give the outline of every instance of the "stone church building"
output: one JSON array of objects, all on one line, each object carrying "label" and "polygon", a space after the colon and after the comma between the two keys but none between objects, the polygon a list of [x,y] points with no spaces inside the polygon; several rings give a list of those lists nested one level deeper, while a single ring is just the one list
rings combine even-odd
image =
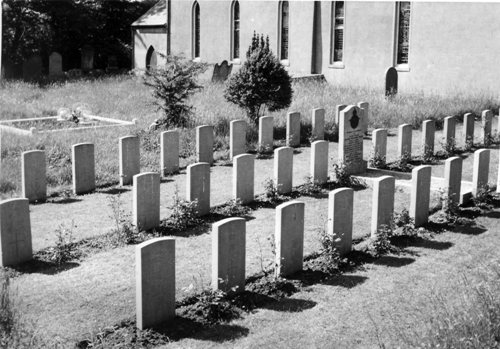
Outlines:
[{"label": "stone church building", "polygon": [[160,54],[181,53],[188,58],[213,64],[226,60],[233,65],[233,72],[241,66],[254,32],[268,35],[273,51],[294,77],[321,73],[331,84],[362,85],[384,88],[388,68],[395,67],[400,91],[420,91],[443,94],[461,91],[499,91],[500,85],[500,3],[445,2],[273,1],[232,0],[221,1],[207,0],[162,0],[132,24],[135,69],[142,69],[162,63]]}]

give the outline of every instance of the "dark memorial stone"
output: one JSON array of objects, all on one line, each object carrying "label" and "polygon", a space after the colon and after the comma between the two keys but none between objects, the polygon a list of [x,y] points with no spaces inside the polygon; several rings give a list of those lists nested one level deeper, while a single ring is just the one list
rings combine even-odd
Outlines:
[{"label": "dark memorial stone", "polygon": [[212,78],[212,82],[224,82],[228,77],[231,73],[233,65],[229,65],[227,61],[225,60],[220,64],[215,64]]},{"label": "dark memorial stone", "polygon": [[398,91],[398,75],[397,71],[394,67],[390,67],[387,71],[386,74],[385,93],[386,97],[390,97],[396,95]]}]

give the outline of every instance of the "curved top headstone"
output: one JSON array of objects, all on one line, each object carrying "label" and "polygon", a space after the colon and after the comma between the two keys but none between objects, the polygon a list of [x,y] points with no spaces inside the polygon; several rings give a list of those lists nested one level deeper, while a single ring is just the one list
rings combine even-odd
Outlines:
[{"label": "curved top headstone", "polygon": [[396,95],[398,91],[398,74],[397,70],[393,67],[391,67],[386,71],[385,90],[385,95],[388,97]]}]

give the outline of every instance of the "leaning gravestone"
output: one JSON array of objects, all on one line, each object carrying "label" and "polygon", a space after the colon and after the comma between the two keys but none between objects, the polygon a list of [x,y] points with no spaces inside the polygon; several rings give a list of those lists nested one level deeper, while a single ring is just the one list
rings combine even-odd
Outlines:
[{"label": "leaning gravestone", "polygon": [[135,253],[136,303],[136,318],[137,328],[141,330],[159,325],[175,318],[175,239],[168,237],[156,238],[142,243],[136,246]]},{"label": "leaning gravestone", "polygon": [[226,60],[225,60],[220,64],[215,64],[212,78],[212,82],[224,82],[228,77],[231,73],[233,65],[231,63],[230,66]]},{"label": "leaning gravestone", "polygon": [[398,74],[397,70],[393,67],[391,67],[386,71],[385,88],[385,93],[386,97],[392,97],[397,94],[398,90]]},{"label": "leaning gravestone", "polygon": [[93,69],[94,67],[94,50],[91,46],[87,45],[86,45],[82,47],[81,52],[81,69],[84,71],[88,71]]},{"label": "leaning gravestone", "polygon": [[339,161],[346,165],[346,171],[350,174],[357,174],[365,172],[368,164],[363,159],[363,134],[362,121],[360,117],[360,110],[358,107],[351,105],[340,112],[339,125]]},{"label": "leaning gravestone", "polygon": [[22,70],[23,68],[23,79],[26,80],[31,80],[40,78],[42,74],[42,60],[40,56],[36,55],[34,56],[33,56],[23,63]]},{"label": "leaning gravestone", "polygon": [[55,77],[59,76],[63,74],[62,65],[62,56],[57,52],[53,52],[49,57],[49,76],[54,77]]},{"label": "leaning gravestone", "polygon": [[0,267],[13,266],[28,261],[32,259],[32,243],[29,206],[28,199],[20,198],[17,198],[0,201]]}]

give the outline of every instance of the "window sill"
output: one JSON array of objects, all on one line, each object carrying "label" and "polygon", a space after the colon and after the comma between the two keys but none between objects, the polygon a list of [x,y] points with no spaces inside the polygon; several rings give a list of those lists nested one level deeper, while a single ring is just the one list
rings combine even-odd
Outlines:
[{"label": "window sill", "polygon": [[398,64],[400,65],[396,65],[395,68],[398,72],[410,72],[410,68],[408,64]]},{"label": "window sill", "polygon": [[192,58],[194,59],[191,61],[196,62],[198,63],[201,62],[201,58],[199,57],[195,57],[197,58]]},{"label": "window sill", "polygon": [[241,61],[238,57],[238,59],[234,59],[230,61],[231,64],[236,65],[241,65]]},{"label": "window sill", "polygon": [[334,62],[334,63],[329,65],[329,68],[334,69],[345,69],[345,64],[342,62]]},{"label": "window sill", "polygon": [[290,65],[290,63],[288,59],[286,60],[281,60],[280,63],[285,66],[289,67]]}]

